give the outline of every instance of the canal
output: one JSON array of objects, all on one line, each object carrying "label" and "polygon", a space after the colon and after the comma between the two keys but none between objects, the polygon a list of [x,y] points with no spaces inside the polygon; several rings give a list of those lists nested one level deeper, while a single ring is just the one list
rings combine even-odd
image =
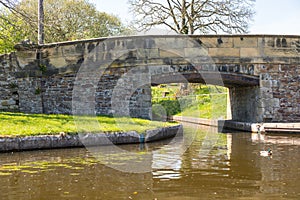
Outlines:
[{"label": "canal", "polygon": [[[266,135],[237,132],[233,133],[218,133],[217,128],[188,124],[184,124],[184,135],[170,140],[147,144],[125,145],[114,148],[107,147],[99,148],[82,148],[6,153],[0,154],[0,199],[23,199],[39,200],[56,199],[173,199],[265,199],[300,199],[300,135],[286,135],[282,134]],[[271,148],[274,155],[264,157],[260,155],[260,151]]]}]

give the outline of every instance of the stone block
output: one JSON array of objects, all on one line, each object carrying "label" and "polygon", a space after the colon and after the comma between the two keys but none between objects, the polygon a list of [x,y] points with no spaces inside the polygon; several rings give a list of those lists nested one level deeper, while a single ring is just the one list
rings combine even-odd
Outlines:
[{"label": "stone block", "polygon": [[179,126],[175,126],[166,128],[162,128],[151,130],[147,130],[145,136],[145,142],[151,142],[164,139],[171,138],[177,136],[182,136],[183,130],[181,125],[177,125]]},{"label": "stone block", "polygon": [[202,48],[184,48],[184,53],[186,60],[187,58],[202,57],[207,57],[208,55],[208,49]]},{"label": "stone block", "polygon": [[161,59],[166,58],[179,58],[184,57],[184,51],[183,53],[182,49],[159,49],[159,55]]},{"label": "stone block", "polygon": [[139,143],[140,141],[140,136],[137,132],[133,131],[129,131],[131,132],[123,133],[111,133],[105,134],[108,139],[114,144],[124,144]]},{"label": "stone block", "polygon": [[1,106],[9,106],[9,104],[7,100],[3,100],[5,101],[1,101]]},{"label": "stone block", "polygon": [[[132,53],[134,51],[130,50],[125,49],[123,50],[107,51],[101,53],[102,56],[103,54],[103,60],[125,60],[130,57],[129,56],[130,51]],[[136,50],[135,49],[134,52],[138,51]],[[136,57],[136,53],[135,53],[135,57]],[[109,57],[108,55],[109,53]]]},{"label": "stone block", "polygon": [[234,47],[233,38],[231,37],[225,37],[219,36],[221,37],[199,37],[199,40],[201,40],[203,46],[207,48],[232,48]]},{"label": "stone block", "polygon": [[49,62],[51,65],[57,67],[55,68],[59,68],[67,66],[68,63],[64,57],[49,57]]},{"label": "stone block", "polygon": [[63,148],[78,147],[83,146],[78,135],[67,135],[62,137],[62,136],[57,135],[55,136],[51,136],[52,149],[53,148]]},{"label": "stone block", "polygon": [[80,136],[80,140],[85,147],[97,146],[102,145],[122,144],[138,143],[139,141],[139,134],[138,134],[134,131],[126,133],[103,133],[95,134],[97,133],[91,134],[81,134]]},{"label": "stone block", "polygon": [[0,138],[0,152],[4,152],[9,151],[19,150],[19,138]]},{"label": "stone block", "polygon": [[[298,52],[295,51],[291,48],[272,48],[268,47],[263,49],[263,53],[265,57],[274,57],[278,59],[278,57],[281,58],[288,58],[299,57],[299,56]],[[282,59],[282,62],[287,61],[285,62],[289,63],[289,59],[285,60]]]},{"label": "stone block", "polygon": [[159,58],[159,50],[158,48],[155,48],[151,49],[137,49],[137,57],[140,59],[146,59]]},{"label": "stone block", "polygon": [[37,137],[29,136],[28,137],[20,138],[19,143],[19,148],[22,150],[42,149],[50,149],[52,145],[51,138],[48,136],[41,136]]},{"label": "stone block", "polygon": [[246,47],[245,49],[244,47],[240,49],[240,57],[260,57],[261,55],[261,53],[259,49],[257,48],[250,48]]},{"label": "stone block", "polygon": [[233,38],[234,47],[237,48],[257,48],[258,46],[258,38],[256,37],[246,37],[240,36],[242,37],[237,37]]},{"label": "stone block", "polygon": [[275,38],[273,37],[260,37],[262,38],[258,38],[258,45],[260,48],[271,47],[273,47],[271,48],[275,47]]},{"label": "stone block", "polygon": [[160,41],[159,45],[157,45],[158,48],[166,50],[178,48],[181,49],[189,47],[192,47],[194,45],[191,39],[187,36],[182,36],[184,37],[168,37],[164,39],[159,39]]},{"label": "stone block", "polygon": [[261,80],[260,83],[261,88],[262,87],[270,88],[274,85],[273,84],[272,80]]},{"label": "stone block", "polygon": [[23,68],[29,64],[30,62],[34,62],[36,59],[36,50],[29,50],[25,51],[18,51],[16,52],[17,60],[18,63],[21,68]]},{"label": "stone block", "polygon": [[10,99],[9,101],[8,99],[8,104],[9,106],[14,105],[16,105],[16,101],[12,99]]},{"label": "stone block", "polygon": [[209,56],[214,57],[240,57],[240,49],[238,48],[209,48],[208,53],[209,51]]}]

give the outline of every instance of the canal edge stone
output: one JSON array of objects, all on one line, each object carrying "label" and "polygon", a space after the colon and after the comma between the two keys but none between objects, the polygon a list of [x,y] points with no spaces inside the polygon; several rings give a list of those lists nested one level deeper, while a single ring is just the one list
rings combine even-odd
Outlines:
[{"label": "canal edge stone", "polygon": [[182,125],[177,125],[175,126],[165,127],[147,131],[143,135],[145,140],[141,141],[140,138],[140,134],[134,131],[125,132],[107,133],[90,133],[79,135],[80,134],[63,136],[55,135],[27,136],[25,137],[0,137],[0,152],[11,152],[16,151],[37,150],[49,149],[68,148],[80,147],[89,146],[93,146],[119,144],[132,144],[137,143],[152,142],[183,135],[183,130]]}]

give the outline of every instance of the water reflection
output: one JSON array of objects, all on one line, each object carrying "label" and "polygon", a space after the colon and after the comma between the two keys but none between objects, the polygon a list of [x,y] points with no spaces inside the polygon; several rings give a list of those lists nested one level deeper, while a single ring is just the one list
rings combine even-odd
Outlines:
[{"label": "water reflection", "polygon": [[273,152],[272,158],[265,159],[261,158],[260,161],[260,169],[262,176],[260,191],[266,194],[287,196],[289,194],[298,194],[299,198],[299,189],[297,189],[297,184],[299,184],[299,178],[300,166],[299,162],[300,144],[300,139],[299,135],[292,134],[288,135],[282,134],[283,135],[271,134],[252,134],[251,138],[253,142],[257,143],[261,149],[271,148]]},{"label": "water reflection", "polygon": [[[147,159],[135,160],[129,155],[110,152],[114,159],[107,159],[85,149],[68,149],[0,154],[0,199],[156,199],[214,199],[218,198],[227,199],[298,199],[300,192],[299,186],[300,182],[299,145],[300,135],[257,135],[246,133],[232,133],[228,134],[218,133],[214,128],[194,125],[186,125],[184,137],[155,143],[140,145],[125,145],[119,147],[136,155],[146,155]],[[129,162],[144,163],[146,168],[150,166],[150,171],[146,173],[125,173],[106,166],[104,162],[110,162],[110,165],[125,166]],[[270,147],[273,151],[273,158],[260,156],[259,151]]]},{"label": "water reflection", "polygon": [[300,147],[300,137],[297,136],[299,135],[292,134],[286,135],[270,134],[266,134],[252,133],[251,138],[253,142],[260,142],[265,143],[280,144],[295,145],[299,145]]},{"label": "water reflection", "polygon": [[154,179],[161,179],[166,180],[173,179],[177,179],[181,178],[181,175],[179,170],[182,168],[182,152],[181,148],[174,148],[175,144],[180,146],[184,145],[184,139],[182,138],[177,138],[176,141],[173,141],[161,147],[157,150],[152,151],[153,156],[152,165],[152,174]]}]

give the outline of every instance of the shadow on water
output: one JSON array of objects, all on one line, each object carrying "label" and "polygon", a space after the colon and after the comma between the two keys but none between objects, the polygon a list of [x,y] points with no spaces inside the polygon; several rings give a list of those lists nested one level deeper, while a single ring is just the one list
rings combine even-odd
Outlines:
[{"label": "shadow on water", "polygon": [[[299,168],[300,150],[299,145],[300,135],[258,135],[240,132],[230,133],[219,133],[215,128],[189,124],[184,124],[184,137],[147,144],[125,145],[120,146],[123,150],[133,153],[127,155],[114,152],[113,158],[97,157],[93,151],[82,148],[24,152],[0,154],[0,199],[156,199],[273,199],[297,199],[300,195],[299,185],[300,181]],[[135,163],[139,166],[149,167],[150,171],[146,173],[129,173],[116,170],[117,166],[121,166],[129,162]],[[272,147],[273,156],[264,157],[260,156],[259,151]],[[141,158],[145,155],[150,159],[146,161]],[[127,156],[134,154],[134,158]],[[103,151],[98,154],[103,155]]]}]

